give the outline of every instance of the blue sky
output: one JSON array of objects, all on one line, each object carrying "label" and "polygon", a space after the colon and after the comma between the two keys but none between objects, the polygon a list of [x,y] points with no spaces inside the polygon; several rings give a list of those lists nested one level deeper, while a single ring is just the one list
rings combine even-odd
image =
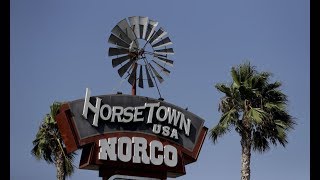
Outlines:
[{"label": "blue sky", "polygon": [[[298,124],[289,134],[289,143],[286,148],[276,147],[263,154],[253,153],[251,163],[251,179],[268,180],[302,180],[310,178],[310,19],[309,0],[267,0],[261,1],[253,0],[175,1],[111,1],[101,0],[91,1],[79,0],[75,1],[51,0],[10,0],[10,153],[10,179],[56,179],[55,167],[37,160],[31,156],[32,141],[45,114],[49,112],[49,106],[55,101],[68,101],[84,98],[86,86],[90,88],[93,95],[112,94],[119,90],[129,95],[131,90],[127,82],[120,84],[121,79],[117,73],[117,69],[112,68],[111,61],[107,54],[107,50],[110,46],[107,42],[111,29],[122,19],[129,16],[147,16],[152,19],[159,21],[159,25],[168,31],[175,53],[173,57],[174,63],[171,74],[160,86],[161,93],[166,101],[182,107],[188,107],[190,111],[205,119],[205,125],[210,128],[217,124],[220,114],[217,109],[221,95],[214,87],[214,83],[231,81],[230,72],[231,67],[249,60],[260,71],[271,71],[274,75],[272,79],[283,82],[282,89],[289,97],[288,110],[295,117]],[[186,167],[187,175],[177,178],[186,180],[203,179],[235,180],[240,178],[241,152],[239,135],[232,131],[219,140],[215,146],[208,137],[204,143],[198,161]],[[70,180],[99,179],[97,171],[77,170]],[[158,98],[156,88],[142,90],[138,89],[137,95]],[[74,162],[78,167],[81,151]]]}]

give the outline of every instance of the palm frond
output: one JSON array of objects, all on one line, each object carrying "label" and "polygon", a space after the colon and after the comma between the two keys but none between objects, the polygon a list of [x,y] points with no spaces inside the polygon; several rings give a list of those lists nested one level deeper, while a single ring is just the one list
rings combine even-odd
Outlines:
[{"label": "palm frond", "polygon": [[268,102],[266,103],[265,103],[264,107],[269,111],[283,111],[287,110],[285,108],[285,104],[282,102],[278,103],[280,102]]},{"label": "palm frond", "polygon": [[271,89],[273,90],[269,90],[263,93],[264,98],[269,102],[283,102],[283,103],[287,102],[287,96],[280,91],[276,89]]},{"label": "palm frond", "polygon": [[226,94],[226,96],[231,97],[232,96],[231,91],[231,89],[224,84],[220,83],[217,83],[215,86],[215,88],[219,90],[221,92]]},{"label": "palm frond", "polygon": [[233,81],[233,86],[235,87],[239,87],[240,85],[240,78],[238,73],[236,69],[237,68],[232,67],[231,70],[231,74]]},{"label": "palm frond", "polygon": [[210,131],[210,139],[211,137],[214,143],[218,142],[217,141],[217,138],[221,136],[226,133],[229,129],[231,125],[236,125],[236,123],[238,120],[238,116],[239,116],[237,111],[235,110],[237,109],[231,109],[231,110],[225,113],[224,114],[220,119],[218,124],[212,129]]},{"label": "palm frond", "polygon": [[73,174],[75,167],[75,166],[73,165],[74,155],[76,155],[76,153],[71,153],[67,154],[66,152],[66,148],[64,148],[64,154],[66,154],[66,156],[64,156],[64,168],[66,176],[71,176]]},{"label": "palm frond", "polygon": [[252,123],[257,124],[261,124],[265,118],[266,119],[268,117],[268,113],[263,110],[260,108],[251,108],[247,113],[247,115],[246,115],[248,119],[250,119]]},{"label": "palm frond", "polygon": [[288,142],[287,139],[287,135],[285,131],[285,129],[280,126],[276,126],[276,130],[277,134],[276,133],[275,139],[276,141],[272,143],[275,145],[277,145],[277,142],[281,144],[284,148],[285,146]]},{"label": "palm frond", "polygon": [[255,66],[251,66],[249,61],[245,62],[244,64],[240,64],[238,67],[238,73],[240,76],[240,82],[243,83],[248,79],[254,75],[255,74],[256,74]]},{"label": "palm frond", "polygon": [[270,149],[269,143],[266,137],[265,137],[258,131],[257,131],[253,133],[252,140],[252,146],[253,150],[261,153],[266,151]]},{"label": "palm frond", "polygon": [[275,83],[266,84],[268,85],[264,88],[265,90],[266,91],[267,91],[279,88],[282,84],[281,82],[277,81],[273,82]]},{"label": "palm frond", "polygon": [[252,88],[255,89],[256,89],[262,93],[266,87],[267,86],[268,86],[270,75],[271,77],[271,74],[267,72],[261,72],[263,73],[258,73],[253,76],[252,84]]},{"label": "palm frond", "polygon": [[221,99],[218,109],[218,111],[221,111],[222,113],[226,113],[230,111],[231,109],[235,107],[235,105],[232,100],[233,99],[229,97],[225,97]]},{"label": "palm frond", "polygon": [[217,125],[213,128],[211,129],[209,134],[211,139],[212,139],[213,143],[216,143],[218,138],[222,136],[227,132],[229,131],[228,127],[221,126],[219,123],[218,125]]},{"label": "palm frond", "polygon": [[56,123],[56,121],[54,119],[59,110],[61,106],[61,103],[59,102],[54,102],[50,107],[50,121],[51,119],[50,123]]}]

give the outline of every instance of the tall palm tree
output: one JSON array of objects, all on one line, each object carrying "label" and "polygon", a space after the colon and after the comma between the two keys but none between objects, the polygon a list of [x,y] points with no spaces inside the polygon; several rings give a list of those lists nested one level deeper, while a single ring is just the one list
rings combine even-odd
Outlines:
[{"label": "tall palm tree", "polygon": [[54,102],[50,107],[50,113],[45,116],[41,125],[40,126],[35,139],[33,142],[34,147],[31,151],[32,155],[34,155],[38,160],[43,159],[49,164],[54,163],[56,167],[57,173],[57,180],[65,180],[66,177],[71,175],[74,171],[74,167],[72,163],[74,158],[75,153],[67,154],[63,142],[61,135],[58,130],[56,122],[54,118],[58,112],[61,105],[61,103]]},{"label": "tall palm tree", "polygon": [[284,148],[287,143],[287,134],[288,130],[292,129],[295,123],[293,119],[286,110],[287,96],[279,90],[281,83],[277,81],[269,83],[271,74],[267,72],[257,72],[254,66],[251,66],[249,62],[247,62],[236,67],[232,67],[231,71],[232,81],[230,84],[225,84],[219,83],[215,85],[218,91],[224,93],[224,97],[222,97],[219,105],[219,109],[222,113],[221,117],[217,125],[211,129],[209,135],[213,142],[216,143],[218,138],[234,128],[241,138],[242,155],[241,180],[250,180],[250,166],[251,150],[260,152],[264,152],[270,148],[270,144],[274,145],[281,144]]}]

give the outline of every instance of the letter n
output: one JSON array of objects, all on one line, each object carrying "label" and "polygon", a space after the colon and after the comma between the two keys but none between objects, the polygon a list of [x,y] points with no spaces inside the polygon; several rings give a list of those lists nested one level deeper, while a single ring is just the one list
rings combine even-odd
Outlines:
[{"label": "letter n", "polygon": [[115,146],[117,142],[117,138],[115,137],[111,138],[108,138],[108,142],[106,139],[100,139],[99,142],[100,150],[98,155],[98,159],[103,160],[108,160],[108,156],[110,160],[114,161],[118,160],[117,159],[116,149]]}]

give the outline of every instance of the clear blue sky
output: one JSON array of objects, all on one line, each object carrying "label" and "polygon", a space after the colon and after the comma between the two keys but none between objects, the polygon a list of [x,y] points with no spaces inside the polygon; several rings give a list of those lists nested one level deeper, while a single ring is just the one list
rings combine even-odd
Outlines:
[{"label": "clear blue sky", "polygon": [[[130,86],[126,81],[118,89],[121,79],[111,64],[111,60],[107,55],[107,50],[110,46],[107,42],[111,29],[123,18],[136,15],[147,16],[157,21],[167,30],[172,41],[175,52],[173,59],[175,63],[171,74],[160,87],[162,94],[166,101],[184,107],[206,120],[205,125],[211,129],[218,121],[220,114],[217,109],[219,100],[222,96],[214,87],[214,83],[231,81],[230,68],[248,59],[261,71],[269,71],[274,74],[273,79],[283,81],[282,90],[288,95],[289,101],[288,105],[290,114],[295,117],[298,125],[289,135],[289,143],[286,148],[278,146],[263,154],[253,153],[251,164],[252,180],[305,180],[310,178],[310,34],[309,0],[266,0],[262,1],[252,0],[170,1],[116,1],[98,0],[94,1],[82,0],[73,1],[57,0],[10,0],[10,148],[10,179],[56,180],[55,166],[37,160],[31,156],[32,141],[44,116],[49,110],[51,103],[55,101],[67,101],[84,98],[86,86],[91,89],[92,95],[111,94],[119,91],[130,94]],[[177,178],[186,180],[201,179],[235,180],[240,178],[240,137],[233,131],[225,136],[215,145],[207,137],[197,162],[186,167],[187,175]],[[77,170],[70,180],[100,179],[97,171]],[[148,96],[158,98],[157,90],[155,88],[142,91],[138,88],[138,95]],[[74,163],[78,166],[81,152]]]}]

